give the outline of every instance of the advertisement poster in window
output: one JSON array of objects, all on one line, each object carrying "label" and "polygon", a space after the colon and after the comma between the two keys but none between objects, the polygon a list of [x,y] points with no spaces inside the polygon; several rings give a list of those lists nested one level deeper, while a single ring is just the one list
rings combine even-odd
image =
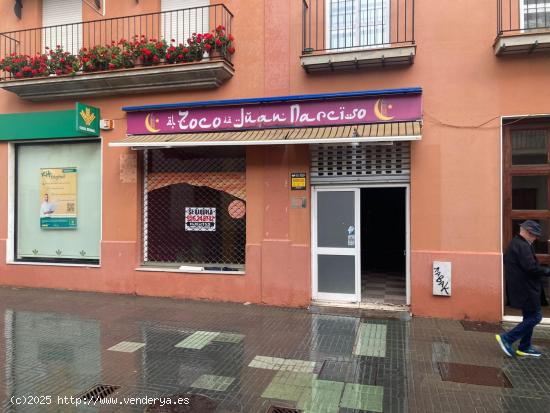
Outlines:
[{"label": "advertisement poster in window", "polygon": [[216,231],[216,208],[202,207],[185,207],[185,231]]},{"label": "advertisement poster in window", "polygon": [[75,229],[77,226],[77,168],[73,167],[67,167],[63,168],[40,168],[40,227],[43,229]]}]

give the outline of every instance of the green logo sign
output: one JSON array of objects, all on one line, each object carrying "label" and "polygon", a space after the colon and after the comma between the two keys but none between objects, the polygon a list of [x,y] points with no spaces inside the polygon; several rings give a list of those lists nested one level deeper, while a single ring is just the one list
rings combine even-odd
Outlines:
[{"label": "green logo sign", "polygon": [[77,132],[86,134],[95,135],[95,136],[99,135],[99,126],[100,114],[98,108],[86,105],[80,103],[76,103],[76,128]]}]

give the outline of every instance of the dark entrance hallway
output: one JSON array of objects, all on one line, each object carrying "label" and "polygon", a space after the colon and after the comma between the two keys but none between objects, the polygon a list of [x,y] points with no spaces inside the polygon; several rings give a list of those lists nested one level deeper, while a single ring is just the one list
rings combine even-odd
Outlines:
[{"label": "dark entrance hallway", "polygon": [[363,188],[361,192],[361,294],[363,302],[402,305],[406,305],[406,215],[405,188]]}]

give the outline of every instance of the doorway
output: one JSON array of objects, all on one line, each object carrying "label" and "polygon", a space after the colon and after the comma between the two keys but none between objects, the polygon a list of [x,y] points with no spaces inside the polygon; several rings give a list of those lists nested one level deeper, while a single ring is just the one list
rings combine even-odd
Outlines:
[{"label": "doorway", "polygon": [[367,303],[398,305],[407,305],[406,288],[407,253],[406,230],[406,188],[400,187],[382,187],[378,188],[361,188],[361,215],[361,301]]},{"label": "doorway", "polygon": [[399,185],[325,186],[313,188],[312,233],[312,296],[314,300],[371,305],[370,304],[409,305],[409,214],[408,207],[409,185]]}]

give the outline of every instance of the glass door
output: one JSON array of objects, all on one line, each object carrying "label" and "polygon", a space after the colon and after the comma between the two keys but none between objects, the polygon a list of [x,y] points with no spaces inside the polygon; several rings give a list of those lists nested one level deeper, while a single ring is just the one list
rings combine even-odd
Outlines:
[{"label": "glass door", "polygon": [[313,261],[312,265],[313,273],[313,299],[348,302],[360,302],[360,216],[359,205],[360,190],[355,188],[314,188],[313,195],[314,212],[313,217]]}]

